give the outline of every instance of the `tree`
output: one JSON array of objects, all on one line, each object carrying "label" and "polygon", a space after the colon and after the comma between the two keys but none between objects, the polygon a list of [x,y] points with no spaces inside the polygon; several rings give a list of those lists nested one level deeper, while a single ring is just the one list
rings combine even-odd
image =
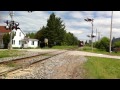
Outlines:
[{"label": "tree", "polygon": [[86,39],[85,44],[86,46],[88,43]]},{"label": "tree", "polygon": [[116,47],[120,47],[120,41],[117,41],[113,43],[113,46]]},{"label": "tree", "polygon": [[63,22],[60,17],[56,17],[54,13],[52,13],[49,17],[49,19],[47,21],[47,25],[42,27],[35,35],[35,38],[39,39],[39,41],[44,42],[44,39],[47,38],[48,40],[48,45],[74,45],[78,44],[78,40],[77,37],[74,36],[73,33],[67,33],[65,29],[65,24],[63,24]]},{"label": "tree", "polygon": [[8,33],[6,34],[4,34],[3,39],[4,48],[8,48],[8,44],[10,41],[10,34]]},{"label": "tree", "polygon": [[64,25],[62,20],[60,19],[62,18],[56,17],[54,13],[52,13],[47,21],[47,25],[46,28],[47,32],[47,36],[46,36],[48,39],[50,44],[54,44],[55,41],[57,45],[61,45],[62,41],[63,42],[66,31],[65,29],[65,25]]},{"label": "tree", "polygon": [[46,27],[43,26],[37,33],[35,36],[35,38],[36,38],[42,41],[45,39],[43,38],[47,38],[48,40],[48,44],[52,44],[56,43],[56,45],[61,45],[62,41],[63,42],[66,31],[65,29],[65,25],[64,25],[62,20],[60,19],[62,18],[56,17],[54,13],[52,13],[47,21],[47,23]]},{"label": "tree", "polygon": [[[10,35],[11,34],[7,33],[3,35],[3,40],[4,48],[8,48],[8,45],[10,41]],[[14,38],[15,34],[16,33],[12,32],[12,40]]]},{"label": "tree", "polygon": [[78,37],[75,37],[73,33],[68,32],[68,33],[65,34],[64,41],[63,40],[64,44],[62,45],[78,45],[78,41],[79,42],[77,38]]},{"label": "tree", "polygon": [[48,34],[46,30],[46,27],[43,26],[35,35],[35,38],[42,42],[44,42],[44,37],[45,39],[48,35],[46,34]]},{"label": "tree", "polygon": [[96,42],[95,45],[96,48],[104,50],[109,51],[109,43],[110,39],[106,37],[103,37],[101,40]]},{"label": "tree", "polygon": [[33,33],[27,33],[26,36],[33,39],[35,38],[35,33],[31,32]]}]

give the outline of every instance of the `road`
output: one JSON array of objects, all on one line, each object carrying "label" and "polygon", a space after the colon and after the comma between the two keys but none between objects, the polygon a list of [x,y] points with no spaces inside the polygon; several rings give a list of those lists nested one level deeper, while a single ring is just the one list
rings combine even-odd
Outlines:
[{"label": "road", "polygon": [[[82,51],[70,51],[71,53],[69,54],[73,55],[77,55],[86,56],[91,56],[100,57],[109,58],[120,59],[120,56],[114,56],[103,54],[94,53]],[[27,51],[36,51],[40,52],[44,51],[48,52],[49,51],[57,51],[59,49],[45,49],[47,50],[43,49],[45,50],[41,49],[27,49]]]},{"label": "road", "polygon": [[100,57],[109,58],[120,59],[120,56],[114,56],[102,54],[93,53],[89,52],[81,51],[75,51],[73,52],[72,50],[70,54],[72,55],[76,55],[87,56],[91,56]]}]

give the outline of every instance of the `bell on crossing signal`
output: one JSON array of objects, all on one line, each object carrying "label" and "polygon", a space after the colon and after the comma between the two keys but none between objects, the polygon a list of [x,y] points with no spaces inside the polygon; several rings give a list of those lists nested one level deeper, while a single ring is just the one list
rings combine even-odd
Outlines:
[{"label": "bell on crossing signal", "polygon": [[19,25],[18,21],[17,23],[15,23],[16,26],[20,26]]},{"label": "bell on crossing signal", "polygon": [[17,26],[15,26],[16,31],[17,29],[21,29]]},{"label": "bell on crossing signal", "polygon": [[4,27],[8,30],[9,28],[8,24],[7,26]]},{"label": "bell on crossing signal", "polygon": [[92,38],[97,37],[94,35],[92,35]]}]

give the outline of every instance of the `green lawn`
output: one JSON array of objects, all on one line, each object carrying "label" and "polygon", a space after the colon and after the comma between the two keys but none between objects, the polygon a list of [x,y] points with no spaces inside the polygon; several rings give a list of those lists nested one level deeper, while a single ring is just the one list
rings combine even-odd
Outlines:
[{"label": "green lawn", "polygon": [[101,58],[99,57],[87,57],[88,59],[88,61],[84,63],[84,67],[85,71],[86,72],[84,76],[86,77],[84,78],[93,79],[116,79],[120,78],[120,60],[116,59]]},{"label": "green lawn", "polygon": [[18,56],[20,53],[20,51],[14,50],[0,50],[0,58],[9,57],[14,56]]},{"label": "green lawn", "polygon": [[[98,48],[93,48],[93,53],[98,53],[110,55],[119,55],[118,56],[120,55],[120,52],[114,53],[116,52],[112,52],[111,54],[110,53],[103,50],[97,49]],[[78,50],[83,51],[92,52],[91,47],[87,46],[85,46],[81,49]]]},{"label": "green lawn", "polygon": [[54,46],[51,48],[47,48],[49,47],[42,48],[45,49],[68,49],[77,48],[79,46]]},{"label": "green lawn", "polygon": [[68,49],[77,48],[79,46],[53,46],[52,49]]}]

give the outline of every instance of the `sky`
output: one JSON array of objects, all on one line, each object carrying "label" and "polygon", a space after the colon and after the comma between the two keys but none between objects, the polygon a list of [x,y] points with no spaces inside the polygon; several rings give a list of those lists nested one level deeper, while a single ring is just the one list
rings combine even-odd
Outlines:
[{"label": "sky", "polygon": [[[89,35],[90,35],[92,31],[92,24],[89,22],[87,22],[83,19],[89,18],[94,19],[93,24],[93,31],[95,35],[96,33],[96,29],[98,33],[99,31],[100,33],[101,38],[105,36],[109,38],[110,37],[110,33],[111,17],[111,11],[34,11],[31,13],[26,12],[28,11],[14,11],[14,18],[13,16],[14,21],[19,22],[20,25],[19,26],[23,32],[27,33],[30,32],[37,32],[42,26],[46,26],[47,22],[48,17],[49,19],[50,14],[54,12],[56,16],[56,17],[60,17],[64,24],[65,24],[66,28],[65,28],[67,32],[71,32],[72,33],[80,40],[87,41],[85,40],[90,40],[90,38],[86,36]],[[120,38],[120,11],[113,11],[113,20],[112,37],[118,38],[119,36]],[[5,25],[3,26],[7,25],[3,22],[7,20],[11,20],[11,19],[9,15],[9,11],[0,11],[0,26]],[[97,36],[96,41],[98,38]],[[95,38],[94,39],[95,41]]]}]

